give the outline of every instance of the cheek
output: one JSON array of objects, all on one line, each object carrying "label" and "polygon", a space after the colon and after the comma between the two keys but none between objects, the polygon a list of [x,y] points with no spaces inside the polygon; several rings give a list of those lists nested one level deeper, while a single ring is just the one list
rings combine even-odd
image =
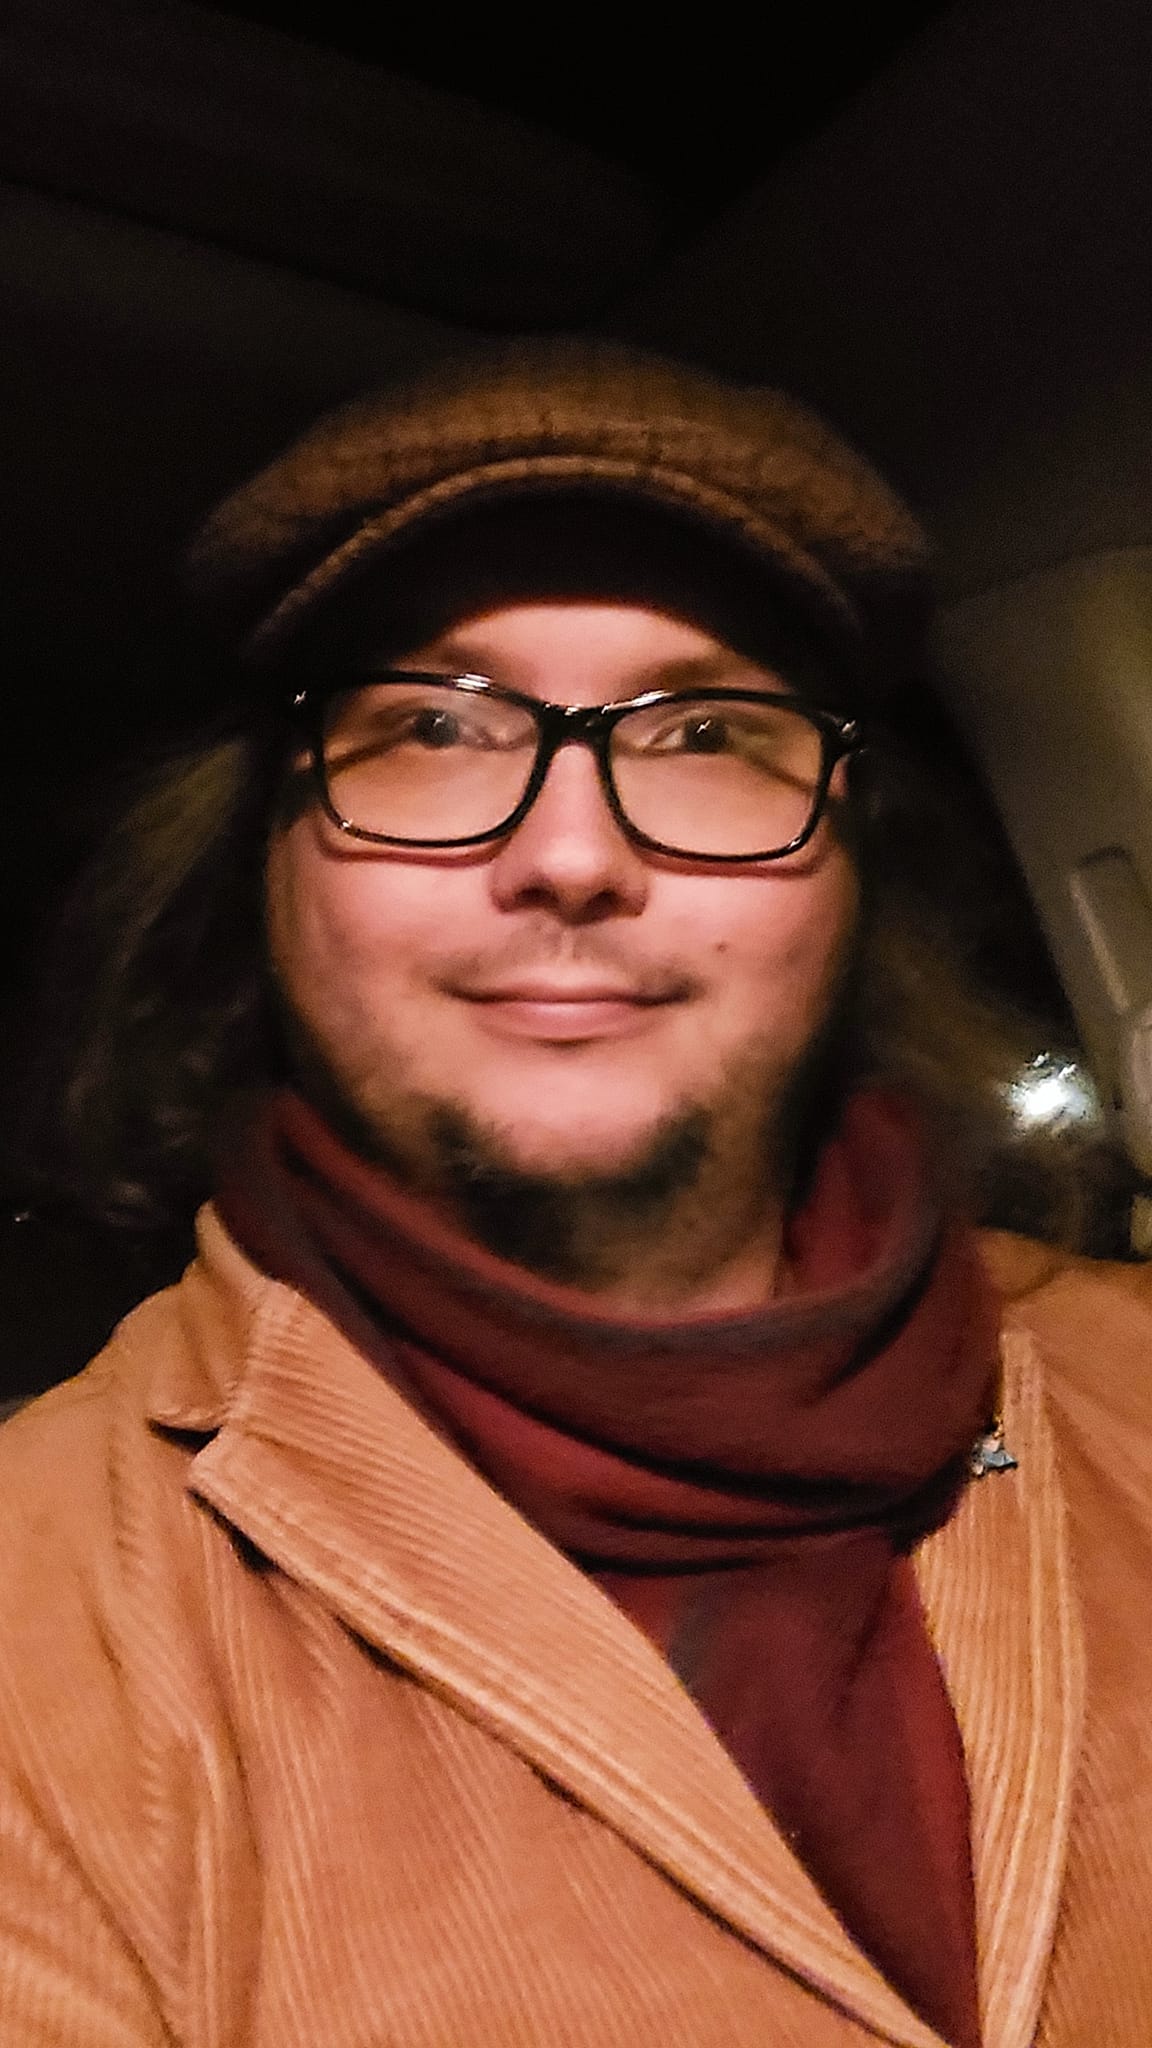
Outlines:
[{"label": "cheek", "polygon": [[791,1017],[798,1040],[819,1025],[840,981],[857,918],[859,894],[854,872],[846,856],[837,850],[806,873],[795,870],[748,878],[723,917],[713,914],[708,949],[720,978],[729,985],[734,1003],[751,1005],[754,1014],[779,1026]]},{"label": "cheek", "polygon": [[315,915],[316,888],[308,883],[306,850],[300,844],[298,825],[273,842],[269,852],[265,880],[265,918],[269,958],[278,981],[294,1005],[314,982],[323,965],[321,946],[327,935],[327,920]]},{"label": "cheek", "polygon": [[355,1004],[365,975],[380,976],[396,966],[403,951],[403,919],[390,915],[379,885],[379,874],[365,863],[332,855],[317,845],[307,819],[292,827],[270,850],[266,874],[266,919],[269,954],[274,971],[291,1004],[307,1018]]},{"label": "cheek", "polygon": [[470,869],[451,870],[347,852],[343,842],[330,847],[310,819],[299,820],[271,847],[266,869],[266,925],[270,965],[290,1009],[329,1057],[390,1041],[419,1042],[428,1025],[428,978],[442,947],[455,937],[460,945],[475,941],[478,912],[475,881]]}]

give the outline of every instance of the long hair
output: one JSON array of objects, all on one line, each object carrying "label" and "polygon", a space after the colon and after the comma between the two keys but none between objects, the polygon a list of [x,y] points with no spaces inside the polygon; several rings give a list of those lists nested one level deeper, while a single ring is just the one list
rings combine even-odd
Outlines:
[{"label": "long hair", "polygon": [[[285,718],[259,706],[165,760],[114,824],[73,890],[54,937],[24,1073],[13,1172],[27,1194],[133,1230],[179,1230],[211,1192],[221,1145],[246,1100],[287,1071],[264,943],[262,898],[265,852],[284,765]],[[1084,1148],[1066,1134],[1025,1140],[1013,1123],[1009,1101],[1012,1080],[1070,1026],[1000,831],[933,696],[920,691],[861,763],[850,806],[864,899],[858,942],[826,1070],[827,1114],[843,1093],[868,1082],[893,1087],[917,1105],[942,1186],[973,1218],[1076,1244],[1092,1234]],[[1005,989],[1004,963],[1024,955],[1047,992],[1043,1015],[1030,1014],[1020,987]]]},{"label": "long hair", "polygon": [[180,1230],[209,1191],[223,1124],[248,1093],[275,1078],[280,1062],[279,1036],[264,957],[262,896],[265,849],[280,760],[280,720],[260,709],[247,718],[217,721],[207,732],[136,771],[134,790],[97,844],[67,896],[42,960],[12,1120],[9,1179],[28,1199],[130,1230]]}]

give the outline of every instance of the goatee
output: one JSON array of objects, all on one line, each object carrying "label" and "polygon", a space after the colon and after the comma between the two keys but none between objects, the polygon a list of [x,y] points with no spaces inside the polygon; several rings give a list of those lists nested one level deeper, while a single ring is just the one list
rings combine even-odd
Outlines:
[{"label": "goatee", "polygon": [[622,1248],[652,1237],[687,1193],[698,1185],[708,1156],[711,1118],[699,1105],[669,1116],[653,1135],[639,1160],[613,1173],[541,1173],[517,1168],[502,1157],[499,1143],[455,1105],[440,1104],[429,1118],[428,1132],[438,1162],[438,1190],[451,1201],[465,1228],[490,1251],[546,1278],[592,1290],[610,1283],[619,1265]]}]

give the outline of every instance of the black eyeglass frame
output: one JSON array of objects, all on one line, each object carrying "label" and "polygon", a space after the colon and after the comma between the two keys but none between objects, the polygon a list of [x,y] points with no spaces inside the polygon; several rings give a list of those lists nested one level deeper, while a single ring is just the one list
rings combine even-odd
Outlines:
[{"label": "black eyeglass frame", "polygon": [[[293,714],[301,723],[312,776],[325,813],[343,834],[367,843],[439,852],[491,843],[512,833],[528,814],[541,791],[553,759],[562,746],[582,743],[592,749],[610,811],[626,837],[642,849],[710,865],[746,865],[781,859],[802,850],[813,837],[826,808],[832,777],[838,762],[862,750],[867,741],[859,721],[803,701],[787,692],[715,688],[647,691],[634,698],[596,706],[563,706],[499,685],[479,674],[387,668],[342,680],[320,689],[300,687],[292,699]],[[492,696],[524,708],[534,720],[538,735],[535,761],[521,800],[496,827],[463,837],[416,839],[371,831],[342,816],[330,793],[325,756],[325,714],[332,697],[350,688],[365,688],[390,682],[440,686],[454,692]],[[702,701],[779,704],[812,725],[821,740],[821,766],[804,829],[783,846],[747,854],[704,854],[654,839],[631,822],[616,791],[609,754],[614,727],[631,713],[664,703],[689,704]]]}]

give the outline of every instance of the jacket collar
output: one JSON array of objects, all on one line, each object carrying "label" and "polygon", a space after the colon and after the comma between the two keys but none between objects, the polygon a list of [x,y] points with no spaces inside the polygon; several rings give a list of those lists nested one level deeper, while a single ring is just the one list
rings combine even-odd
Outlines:
[{"label": "jacket collar", "polygon": [[[154,1423],[210,1437],[191,1463],[189,1487],[292,1577],[310,1588],[362,1638],[423,1678],[622,1834],[702,1903],[827,1998],[899,2048],[939,2048],[938,2041],[851,1941],[660,1654],[611,1601],[440,1438],[313,1306],[249,1265],[209,1211],[201,1218],[201,1259],[182,1285],[182,1345],[157,1364],[149,1410]],[[922,1549],[917,1560],[929,1623],[948,1680],[970,1764],[985,2031],[990,2048],[1025,2048],[1033,2036],[1053,1930],[1067,1834],[1082,1680],[1060,1495],[1027,1339],[1010,1343],[1005,1422],[1021,1470],[974,1484],[954,1520]]]}]

